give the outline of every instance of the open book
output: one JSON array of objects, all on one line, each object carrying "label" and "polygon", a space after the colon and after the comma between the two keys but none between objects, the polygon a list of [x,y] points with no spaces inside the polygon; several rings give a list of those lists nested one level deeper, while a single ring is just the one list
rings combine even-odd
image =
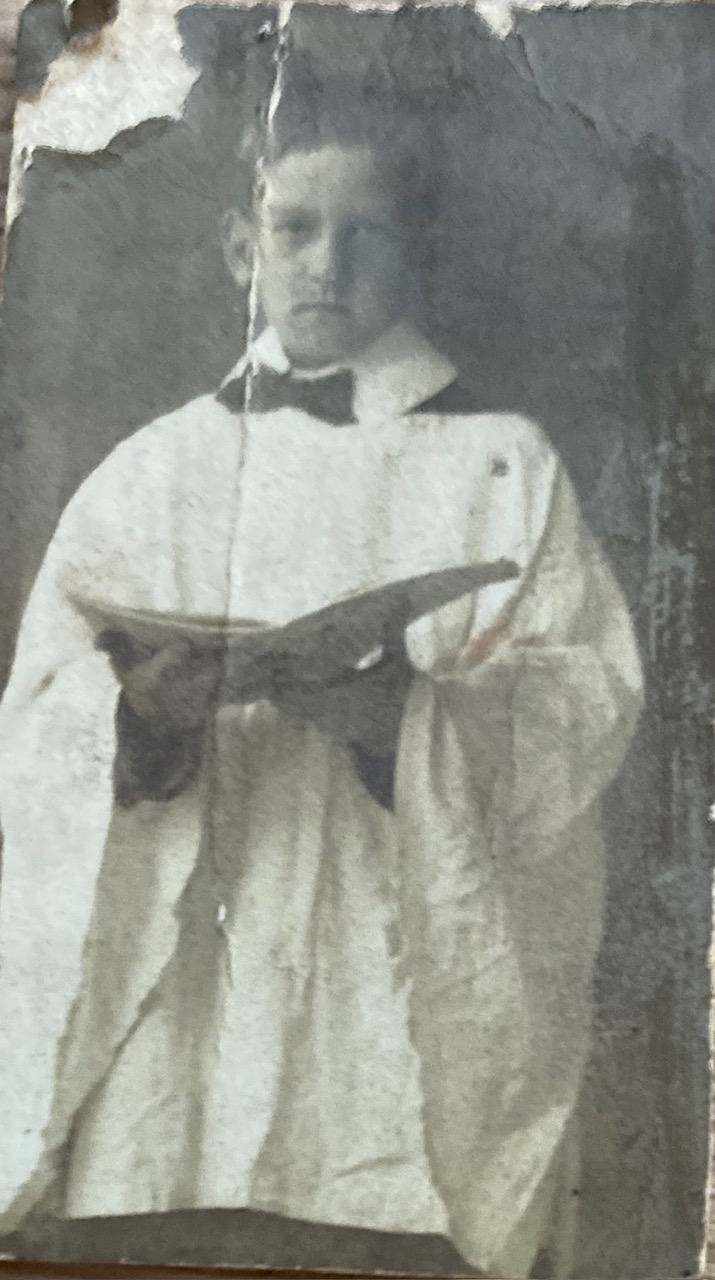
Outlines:
[{"label": "open book", "polygon": [[280,625],[250,618],[191,616],[134,609],[95,599],[76,596],[74,602],[95,630],[98,645],[111,651],[121,643],[132,647],[138,659],[167,646],[187,643],[194,649],[223,654],[229,684],[252,683],[261,672],[267,677],[279,668],[285,678],[323,681],[357,668],[371,653],[400,642],[405,628],[417,619],[487,585],[503,582],[518,576],[518,567],[511,561],[501,560],[489,563],[460,566],[435,571],[345,596],[326,606]]}]

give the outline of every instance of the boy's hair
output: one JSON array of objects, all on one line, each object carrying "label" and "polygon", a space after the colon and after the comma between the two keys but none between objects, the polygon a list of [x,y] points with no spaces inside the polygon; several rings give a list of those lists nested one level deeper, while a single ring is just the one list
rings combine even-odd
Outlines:
[{"label": "boy's hair", "polygon": [[435,220],[437,187],[434,158],[423,120],[417,123],[409,111],[402,110],[389,86],[342,76],[318,78],[305,68],[287,72],[273,115],[267,124],[264,163],[269,164],[292,152],[308,152],[324,146],[367,147],[372,153],[378,174],[395,203],[400,220],[408,233],[422,234]]},{"label": "boy's hair", "polygon": [[233,135],[224,165],[226,174],[221,197],[224,208],[238,208],[250,214],[260,190],[256,181],[263,166],[274,164],[290,153],[314,151],[324,146],[367,147],[372,152],[378,175],[395,204],[409,256],[415,266],[423,265],[431,252],[431,232],[436,219],[439,179],[436,155],[425,120],[402,109],[391,86],[344,76],[318,77],[296,57],[288,59],[274,109],[257,123],[241,128],[237,136],[234,116]]}]

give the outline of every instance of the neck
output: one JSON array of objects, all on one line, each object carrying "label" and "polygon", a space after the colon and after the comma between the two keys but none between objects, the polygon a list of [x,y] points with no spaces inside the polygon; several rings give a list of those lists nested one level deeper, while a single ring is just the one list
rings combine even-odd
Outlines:
[{"label": "neck", "polygon": [[[399,416],[443,389],[456,378],[456,369],[449,359],[435,349],[432,345],[409,320],[398,320],[387,333],[350,360],[350,370],[355,380],[355,411],[359,415],[373,408],[384,416]],[[274,328],[264,329],[224,382],[227,387],[233,379],[240,379],[250,365],[264,365],[279,374],[289,373],[291,366]],[[325,368],[319,372],[316,365],[309,369],[304,361],[305,373],[294,375],[306,379],[327,374]]]},{"label": "neck", "polygon": [[318,375],[349,367],[350,359],[338,359],[319,362],[302,360],[293,356],[287,349],[285,354],[292,371],[304,376]]},{"label": "neck", "polygon": [[369,356],[374,350],[378,350],[388,335],[407,326],[410,322],[405,318],[398,317],[358,348],[346,353],[331,356],[321,360],[311,359],[291,351],[289,347],[282,344],[282,350],[292,369],[298,373],[308,376],[332,372],[342,369],[353,369],[361,364],[364,358]]}]

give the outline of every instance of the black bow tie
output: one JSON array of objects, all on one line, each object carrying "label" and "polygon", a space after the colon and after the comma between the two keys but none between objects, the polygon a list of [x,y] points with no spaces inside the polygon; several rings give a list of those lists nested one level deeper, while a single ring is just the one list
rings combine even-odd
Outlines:
[{"label": "black bow tie", "polygon": [[353,374],[347,370],[312,379],[296,379],[291,372],[280,373],[262,364],[251,374],[250,383],[246,373],[228,383],[219,391],[218,399],[232,411],[266,412],[285,407],[300,409],[315,418],[334,425],[346,425],[356,421],[353,412]]}]

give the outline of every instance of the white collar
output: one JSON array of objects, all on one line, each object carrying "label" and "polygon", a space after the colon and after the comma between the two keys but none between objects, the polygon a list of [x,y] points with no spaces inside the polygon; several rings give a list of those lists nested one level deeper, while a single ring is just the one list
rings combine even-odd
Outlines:
[{"label": "white collar", "polygon": [[[455,379],[457,371],[452,363],[435,349],[411,324],[400,322],[348,364],[355,378],[354,410],[358,418],[377,412],[381,416],[399,417],[441,391]],[[223,385],[243,375],[249,366],[265,365],[280,373],[288,373],[291,365],[273,328],[266,328],[255,340],[226,378]],[[311,376],[323,376],[336,370],[336,365],[316,372]]]}]

